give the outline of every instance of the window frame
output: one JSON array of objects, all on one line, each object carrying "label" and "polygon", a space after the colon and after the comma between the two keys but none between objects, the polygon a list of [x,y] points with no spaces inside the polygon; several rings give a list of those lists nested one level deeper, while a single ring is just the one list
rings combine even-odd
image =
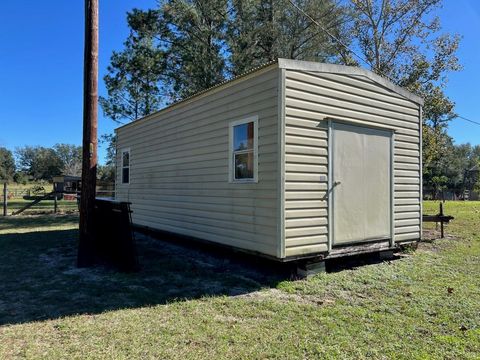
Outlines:
[{"label": "window frame", "polygon": [[[121,184],[124,185],[128,185],[130,184],[131,172],[131,153],[130,148],[125,148],[120,151],[121,159],[121,171],[120,175],[121,179]],[[128,174],[128,182],[124,182],[123,169],[127,168],[129,169]],[[124,166],[124,159],[123,155],[126,153],[130,154],[129,155],[129,162],[128,166]]]},{"label": "window frame", "polygon": [[[238,120],[232,121],[229,124],[229,183],[258,183],[258,116],[256,115],[252,116]],[[234,151],[234,127],[237,126],[250,123],[253,122],[254,131],[253,142],[253,178],[243,179],[235,179],[235,154],[240,153],[245,153],[249,152],[244,150],[240,151]]]}]

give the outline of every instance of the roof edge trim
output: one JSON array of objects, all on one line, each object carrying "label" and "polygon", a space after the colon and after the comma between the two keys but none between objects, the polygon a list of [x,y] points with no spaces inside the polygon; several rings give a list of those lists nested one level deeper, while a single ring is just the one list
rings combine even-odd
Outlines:
[{"label": "roof edge trim", "polygon": [[278,68],[278,61],[273,61],[260,66],[259,66],[237,76],[231,79],[226,80],[211,87],[203,90],[156,111],[150,114],[125,124],[114,129],[115,133],[118,130],[131,126],[139,122],[142,122],[182,106],[208,95],[213,94],[238,82],[248,79],[261,73],[269,71]]}]

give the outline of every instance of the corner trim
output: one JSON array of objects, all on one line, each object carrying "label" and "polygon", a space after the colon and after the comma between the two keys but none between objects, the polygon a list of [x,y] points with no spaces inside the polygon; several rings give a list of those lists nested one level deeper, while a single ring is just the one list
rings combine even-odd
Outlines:
[{"label": "corner trim", "polygon": [[327,203],[328,211],[327,209],[328,223],[328,239],[327,237],[328,245],[328,250],[329,254],[332,250],[333,244],[333,207],[332,209],[333,201],[332,197],[333,195],[333,160],[332,156],[333,152],[333,120],[328,118],[328,137],[327,152],[328,170],[327,195]]},{"label": "corner trim", "polygon": [[395,131],[391,131],[390,144],[390,216],[391,228],[390,245],[392,248],[395,244],[395,171],[394,173],[395,165]]},{"label": "corner trim", "polygon": [[422,222],[423,216],[423,108],[421,105],[419,108],[419,146],[420,152],[419,161],[420,167],[419,165],[420,179],[419,184],[420,188],[420,192],[419,196],[420,196],[419,202],[420,206],[420,228],[419,241],[423,240],[423,220]]},{"label": "corner trim", "polygon": [[286,255],[285,232],[285,129],[286,125],[285,116],[285,102],[286,98],[285,83],[286,70],[279,68],[278,91],[278,144],[277,148],[279,152],[277,160],[278,162],[277,202],[278,210],[278,215],[277,234],[279,247],[277,253],[279,258],[283,259]]}]

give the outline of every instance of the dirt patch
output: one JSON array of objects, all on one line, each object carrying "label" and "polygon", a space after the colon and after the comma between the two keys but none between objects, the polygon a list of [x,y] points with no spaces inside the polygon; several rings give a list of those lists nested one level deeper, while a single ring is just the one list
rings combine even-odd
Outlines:
[{"label": "dirt patch", "polygon": [[440,230],[434,229],[424,229],[422,233],[422,241],[418,242],[416,251],[420,251],[431,252],[435,253],[440,251],[444,249],[449,246],[452,242],[456,242],[462,239],[451,234],[445,233],[443,240],[441,237]]},{"label": "dirt patch", "polygon": [[[424,229],[422,233],[423,237],[423,241],[421,242],[432,242],[436,240],[440,240],[441,238],[441,234],[440,230],[434,229]],[[453,235],[447,233],[445,234],[444,235],[444,239],[451,240],[457,240],[457,237]]]}]

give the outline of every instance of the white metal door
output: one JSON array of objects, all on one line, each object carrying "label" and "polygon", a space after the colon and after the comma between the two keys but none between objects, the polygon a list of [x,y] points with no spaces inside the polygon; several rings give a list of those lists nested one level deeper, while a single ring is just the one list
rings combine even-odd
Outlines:
[{"label": "white metal door", "polygon": [[333,225],[332,244],[336,245],[366,241],[370,241],[391,238],[391,226],[392,160],[392,131],[337,123],[332,123],[332,132],[332,189]]}]

